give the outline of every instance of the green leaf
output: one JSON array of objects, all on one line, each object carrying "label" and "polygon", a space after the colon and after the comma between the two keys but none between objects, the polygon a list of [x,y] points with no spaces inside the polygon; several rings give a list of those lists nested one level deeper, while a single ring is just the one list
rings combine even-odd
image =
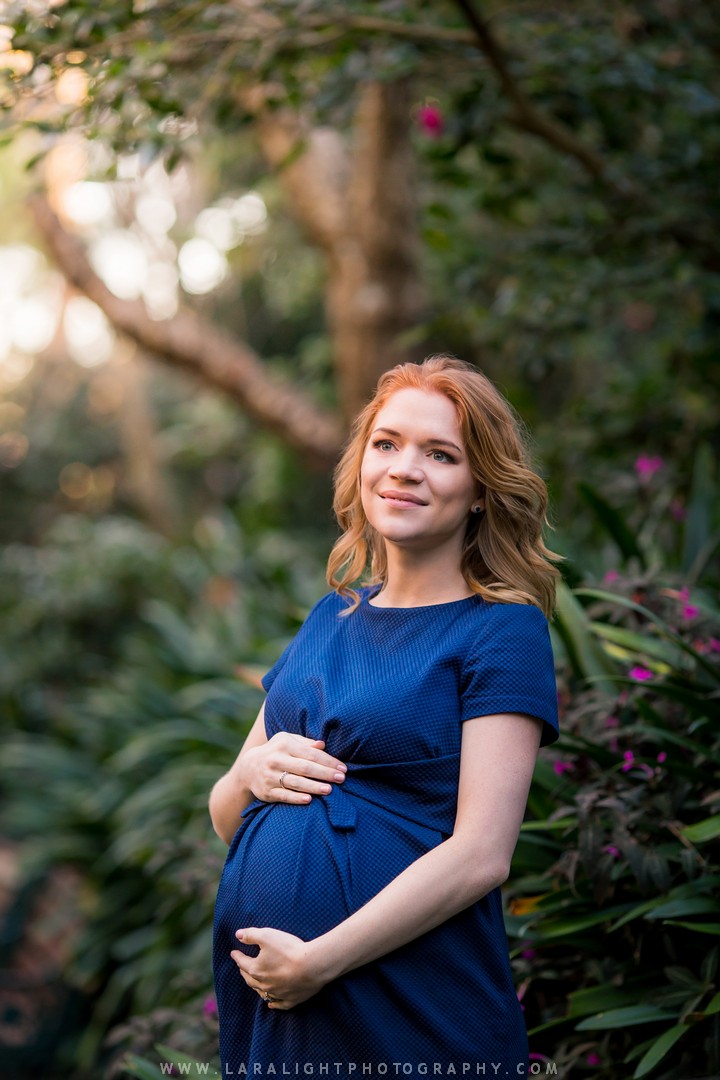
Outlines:
[{"label": "green leaf", "polygon": [[682,830],[682,835],[691,842],[696,843],[703,843],[720,836],[720,814],[717,814],[691,825]]},{"label": "green leaf", "polygon": [[695,455],[690,494],[684,530],[683,568],[686,573],[693,569],[698,570],[694,567],[710,537],[714,511],[717,498],[714,472],[714,461],[711,447],[705,442],[698,449]]},{"label": "green leaf", "polygon": [[720,991],[714,995],[714,996],[703,1011],[704,1016],[713,1015],[720,1012]]},{"label": "green leaf", "polygon": [[674,1014],[653,1005],[635,1005],[601,1012],[582,1021],[576,1026],[575,1030],[599,1030],[620,1028],[654,1022],[672,1020],[677,1019]]},{"label": "green leaf", "polygon": [[599,688],[609,694],[615,694],[614,685],[606,678],[617,673],[617,667],[601,647],[592,631],[590,620],[570,589],[561,581],[557,594],[557,611],[554,625],[562,638],[569,658],[578,676],[585,678],[592,678]]},{"label": "green leaf", "polygon": [[695,923],[687,922],[679,920],[665,920],[665,925],[671,925],[678,926],[701,933],[716,936],[720,936],[720,922],[714,923],[705,923],[701,922]]},{"label": "green leaf", "polygon": [[642,568],[646,569],[646,559],[633,534],[622,515],[603,498],[595,488],[586,482],[582,481],[578,485],[578,492],[595,513],[598,519],[616,543],[624,559],[636,558]]},{"label": "green leaf", "polygon": [[704,914],[720,912],[720,902],[710,897],[695,897],[697,898],[678,899],[662,904],[647,913],[646,917],[648,920],[667,919],[695,914]]},{"label": "green leaf", "polygon": [[640,988],[636,985],[619,988],[611,984],[586,988],[572,992],[567,996],[568,1006],[568,1013],[570,1017],[582,1016],[600,1011],[606,1011],[623,1007],[637,1001],[640,989],[648,990],[644,980],[640,980],[641,984]]},{"label": "green leaf", "polygon": [[638,1080],[650,1072],[689,1029],[688,1025],[680,1024],[667,1029],[653,1044],[639,1062],[633,1074],[633,1080]]},{"label": "green leaf", "polygon": [[681,651],[670,642],[664,641],[658,638],[632,631],[620,626],[594,621],[591,625],[593,631],[598,637],[620,646],[634,653],[660,660],[677,668],[688,667]]}]

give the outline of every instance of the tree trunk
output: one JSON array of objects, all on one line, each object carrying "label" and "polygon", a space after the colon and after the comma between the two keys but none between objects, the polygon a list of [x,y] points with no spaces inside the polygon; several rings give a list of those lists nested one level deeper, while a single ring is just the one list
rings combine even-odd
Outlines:
[{"label": "tree trunk", "polygon": [[403,335],[416,327],[424,309],[425,297],[419,269],[420,255],[415,195],[416,164],[410,142],[410,100],[407,83],[370,83],[362,93],[357,113],[355,136],[346,203],[346,228],[331,252],[327,302],[340,399],[344,414],[349,420],[365,404],[379,376],[397,362],[418,359],[416,350],[403,341]]},{"label": "tree trunk", "polygon": [[299,115],[286,108],[268,108],[262,87],[256,87],[241,96],[240,105],[255,115],[261,147],[270,165],[278,171],[288,194],[291,210],[310,238],[324,252],[328,263],[326,303],[338,397],[347,424],[368,399],[379,375],[397,362],[419,358],[416,350],[402,341],[402,335],[415,328],[424,310],[425,300],[420,268],[420,252],[415,193],[416,164],[410,140],[410,91],[406,81],[390,83],[369,83],[360,90],[351,152],[338,132],[328,128],[308,128]]}]

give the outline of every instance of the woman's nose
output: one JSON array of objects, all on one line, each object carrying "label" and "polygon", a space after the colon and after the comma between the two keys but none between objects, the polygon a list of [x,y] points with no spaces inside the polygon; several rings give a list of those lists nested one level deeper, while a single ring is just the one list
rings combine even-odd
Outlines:
[{"label": "woman's nose", "polygon": [[421,461],[410,447],[393,456],[388,472],[392,476],[402,479],[418,482],[422,480],[424,474],[421,465]]}]

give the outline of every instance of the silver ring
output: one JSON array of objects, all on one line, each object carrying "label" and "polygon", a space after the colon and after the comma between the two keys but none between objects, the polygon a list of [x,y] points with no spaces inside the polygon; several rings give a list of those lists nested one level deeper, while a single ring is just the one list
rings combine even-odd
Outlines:
[{"label": "silver ring", "polygon": [[285,788],[284,779],[287,774],[288,774],[287,771],[283,771],[280,777],[280,778],[279,782],[281,787]]},{"label": "silver ring", "polygon": [[267,991],[262,993],[262,998],[264,1002],[268,1003],[272,1003],[277,1000],[270,995]]}]

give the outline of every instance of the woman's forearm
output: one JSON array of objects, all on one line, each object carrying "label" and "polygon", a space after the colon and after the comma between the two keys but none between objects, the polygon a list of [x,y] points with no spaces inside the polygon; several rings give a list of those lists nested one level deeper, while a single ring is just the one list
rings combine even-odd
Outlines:
[{"label": "woman's forearm", "polygon": [[508,878],[509,862],[488,851],[481,851],[456,834],[414,862],[360,909],[332,930],[308,943],[313,967],[317,966],[324,980],[328,981],[390,952],[434,928],[475,902]]},{"label": "woman's forearm", "polygon": [[241,822],[243,812],[255,797],[249,787],[245,776],[243,754],[241,753],[229,771],[218,780],[212,789],[209,800],[209,811],[213,827],[218,836],[229,846]]}]

